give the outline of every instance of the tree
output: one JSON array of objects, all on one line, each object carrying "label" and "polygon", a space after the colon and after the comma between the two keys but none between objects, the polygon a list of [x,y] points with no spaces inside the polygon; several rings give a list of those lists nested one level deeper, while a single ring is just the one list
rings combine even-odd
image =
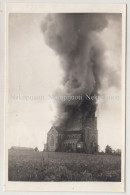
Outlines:
[{"label": "tree", "polygon": [[111,146],[107,145],[105,149],[105,153],[108,154],[112,154],[112,150]]},{"label": "tree", "polygon": [[115,152],[115,154],[120,155],[121,155],[121,149],[117,149]]},{"label": "tree", "polygon": [[39,151],[37,146],[36,148],[35,146],[34,151]]}]

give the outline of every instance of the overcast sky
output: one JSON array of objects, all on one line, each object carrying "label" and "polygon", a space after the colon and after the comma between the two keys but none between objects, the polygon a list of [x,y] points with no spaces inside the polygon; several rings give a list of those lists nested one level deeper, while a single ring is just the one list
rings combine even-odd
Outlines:
[{"label": "overcast sky", "polygon": [[[53,50],[46,45],[41,30],[41,23],[44,17],[44,14],[11,14],[9,18],[9,68],[8,75],[9,73],[8,88],[9,93],[8,100],[9,101],[7,130],[8,140],[8,147],[15,146],[22,146],[33,147],[37,146],[41,151],[46,141],[47,133],[52,125],[56,115],[57,111],[54,101],[49,99],[48,96],[53,94],[57,87],[64,87],[60,85],[63,75],[63,71],[60,66],[59,57],[55,54]],[[121,88],[110,87],[103,90],[101,94],[108,96],[118,96],[119,100],[112,100],[100,101],[98,105],[97,115],[98,117],[98,133],[99,137],[98,142],[102,151],[108,143],[114,149],[123,147],[123,141],[122,134],[125,130],[121,128]],[[115,68],[115,70],[121,70],[121,17],[109,17],[109,22],[107,27],[101,32],[98,35],[105,45],[105,57],[108,65]],[[42,96],[42,100],[21,99],[17,99],[14,97],[19,95],[22,99],[23,96],[29,96],[38,97]]]}]

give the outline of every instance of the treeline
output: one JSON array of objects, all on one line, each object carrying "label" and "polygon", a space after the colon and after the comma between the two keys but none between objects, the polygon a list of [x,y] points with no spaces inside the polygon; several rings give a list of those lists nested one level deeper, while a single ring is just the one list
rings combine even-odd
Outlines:
[{"label": "treeline", "polygon": [[105,147],[105,151],[102,151],[98,153],[101,154],[106,154],[117,155],[121,155],[121,149],[115,149],[117,150],[112,149],[112,147],[108,145]]}]

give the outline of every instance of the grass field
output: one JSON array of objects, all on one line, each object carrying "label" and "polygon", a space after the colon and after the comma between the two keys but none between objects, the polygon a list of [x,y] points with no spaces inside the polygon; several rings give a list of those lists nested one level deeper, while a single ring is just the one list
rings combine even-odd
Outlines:
[{"label": "grass field", "polygon": [[17,150],[13,151],[9,150],[8,171],[8,180],[11,181],[113,181],[117,182],[121,181],[121,157],[113,155],[93,155],[81,154],[61,153],[63,154],[57,153],[50,153],[30,151],[21,151]]}]

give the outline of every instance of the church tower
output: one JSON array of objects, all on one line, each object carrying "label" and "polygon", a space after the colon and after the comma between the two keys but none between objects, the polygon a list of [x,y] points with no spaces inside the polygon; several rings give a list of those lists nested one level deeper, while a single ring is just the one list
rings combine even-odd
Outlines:
[{"label": "church tower", "polygon": [[98,138],[97,123],[97,117],[92,117],[94,118],[87,117],[85,121],[84,131],[84,135],[85,151],[86,153],[90,153],[91,154],[97,152],[98,148]]},{"label": "church tower", "polygon": [[86,100],[82,106],[83,110],[82,108],[82,128],[83,134],[84,148],[86,153],[90,154],[94,153],[98,151],[98,139],[97,122],[97,117],[95,117],[96,107],[96,102],[93,100]]}]

